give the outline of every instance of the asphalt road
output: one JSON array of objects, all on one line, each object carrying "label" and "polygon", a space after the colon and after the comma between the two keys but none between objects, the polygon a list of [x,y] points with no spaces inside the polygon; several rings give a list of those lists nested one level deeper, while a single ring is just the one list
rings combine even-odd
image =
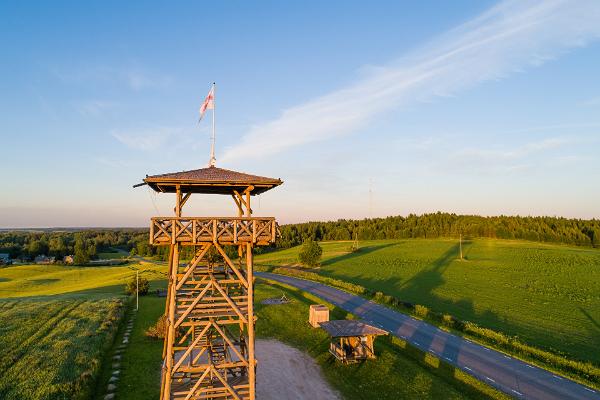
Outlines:
[{"label": "asphalt road", "polygon": [[385,330],[424,351],[429,352],[494,387],[516,398],[525,399],[563,400],[567,399],[590,400],[600,400],[600,393],[593,389],[501,353],[439,329],[434,326],[355,295],[318,283],[281,275],[257,272],[255,275],[284,283],[313,294],[353,314],[368,322]]}]

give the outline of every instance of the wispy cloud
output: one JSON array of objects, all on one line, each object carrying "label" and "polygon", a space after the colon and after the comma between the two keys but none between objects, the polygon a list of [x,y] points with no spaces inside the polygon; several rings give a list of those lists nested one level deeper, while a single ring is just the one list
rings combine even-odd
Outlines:
[{"label": "wispy cloud", "polygon": [[594,97],[586,100],[582,102],[581,103],[582,106],[593,107],[595,107],[600,106],[600,96],[596,97]]},{"label": "wispy cloud", "polygon": [[500,173],[520,171],[528,169],[534,165],[537,161],[536,157],[555,149],[561,149],[574,143],[574,138],[558,137],[554,137],[528,143],[511,148],[479,148],[471,147],[457,152],[437,166],[444,170],[467,170],[485,173],[493,172]]},{"label": "wispy cloud", "polygon": [[120,142],[130,148],[141,151],[154,151],[166,145],[169,140],[175,136],[181,134],[181,129],[177,128],[170,128],[162,127],[130,132],[132,131],[119,131],[115,130],[111,132],[111,135]]},{"label": "wispy cloud", "polygon": [[99,66],[86,66],[75,69],[71,68],[63,70],[55,70],[54,73],[61,81],[65,82],[81,84],[86,83],[100,83],[105,84],[109,83],[123,86],[134,91],[139,91],[145,89],[161,89],[169,87],[174,82],[171,76],[160,74],[138,66]]},{"label": "wispy cloud", "polygon": [[567,1],[558,0],[541,2],[519,0],[502,2],[470,21],[452,30],[400,60],[378,68],[370,68],[371,75],[354,84],[283,111],[279,118],[252,127],[237,145],[228,149],[223,159],[233,159],[239,157],[258,157],[282,151],[291,147],[350,133],[366,125],[371,118],[380,113],[418,102],[427,101],[440,96],[449,96],[484,81],[501,78],[530,67],[539,65],[574,47],[580,47],[600,37],[600,2],[595,0]]},{"label": "wispy cloud", "polygon": [[97,100],[89,100],[79,101],[74,103],[74,108],[82,115],[87,117],[88,116],[97,117],[105,113],[106,111],[114,109],[118,106],[118,103],[113,101],[101,100],[95,99]]},{"label": "wispy cloud", "polygon": [[551,149],[558,148],[571,142],[569,139],[563,138],[550,138],[535,142],[531,142],[521,146],[511,149],[502,150],[494,149],[492,150],[488,149],[468,148],[456,154],[456,157],[461,158],[468,158],[482,160],[511,160],[523,158],[529,155]]},{"label": "wispy cloud", "polygon": [[[208,147],[209,142],[207,132],[208,127],[181,127],[173,126],[169,127],[159,126],[155,126],[139,130],[127,130],[123,129],[110,131],[110,135],[118,141],[128,147],[135,150],[145,152],[155,152],[159,150],[163,153],[165,150],[176,151],[183,149],[193,151]],[[205,140],[198,140],[204,138]]]}]

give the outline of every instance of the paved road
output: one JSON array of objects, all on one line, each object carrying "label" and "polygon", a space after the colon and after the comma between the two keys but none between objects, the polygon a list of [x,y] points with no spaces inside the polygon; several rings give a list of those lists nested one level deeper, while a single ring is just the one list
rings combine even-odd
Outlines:
[{"label": "paved road", "polygon": [[557,399],[600,400],[600,393],[566,378],[560,377],[542,369],[439,329],[434,326],[355,295],[318,283],[286,276],[257,272],[255,275],[284,283],[313,294],[369,322],[386,330],[392,334],[407,341],[421,350],[429,352],[494,387],[516,398],[523,399]]}]

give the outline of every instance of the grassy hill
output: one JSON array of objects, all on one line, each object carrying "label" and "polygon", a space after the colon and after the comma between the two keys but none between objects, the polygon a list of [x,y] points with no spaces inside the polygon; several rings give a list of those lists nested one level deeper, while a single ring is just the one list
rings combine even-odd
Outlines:
[{"label": "grassy hill", "polygon": [[[600,364],[600,353],[596,352],[600,345],[600,251],[595,249],[509,240],[475,239],[462,244],[466,260],[460,261],[457,241],[445,239],[408,239],[404,240],[369,241],[360,242],[360,251],[353,253],[349,251],[351,242],[323,242],[323,261],[319,274],[351,282],[398,297],[404,301],[426,305],[435,311],[447,313],[511,335],[517,335],[522,341],[544,348],[563,353],[575,358]],[[257,256],[256,263],[264,265],[292,265],[297,263],[299,247]]]},{"label": "grassy hill", "polygon": [[153,280],[162,279],[164,267],[151,264],[133,264],[128,266],[110,267],[71,267],[55,265],[28,265],[0,268],[0,363],[0,399],[88,399],[93,395],[95,382],[101,371],[106,352],[111,347],[125,308],[124,284],[138,269],[143,276]]},{"label": "grassy hill", "polygon": [[[151,288],[167,286],[164,277],[165,265],[145,264],[107,267],[17,266],[0,269],[0,318],[12,321],[0,327],[0,360],[4,366],[0,371],[0,397],[12,399],[23,398],[39,399],[84,398],[102,398],[110,372],[108,366],[101,367],[101,360],[110,360],[111,354],[105,343],[112,340],[117,323],[113,320],[111,329],[104,334],[96,334],[107,319],[111,319],[111,305],[123,298],[123,285],[139,268],[144,276],[152,281]],[[383,339],[378,345],[379,359],[365,364],[343,367],[333,362],[327,352],[327,337],[322,331],[311,329],[307,323],[308,305],[319,300],[280,286],[257,281],[257,336],[274,337],[308,352],[317,359],[330,383],[350,399],[366,399],[375,394],[380,398],[405,398],[500,399],[506,397],[490,387],[411,348]],[[144,331],[153,324],[164,309],[164,298],[149,296],[140,298],[140,308],[128,348],[123,355],[121,378],[117,396],[123,399],[157,398],[159,391],[162,343],[144,336]],[[295,301],[284,306],[262,306],[259,299],[278,296],[283,292]],[[334,310],[334,315],[343,318],[347,315],[342,310]],[[25,372],[29,365],[35,365],[34,375]],[[117,340],[122,336],[122,331],[117,334]]]},{"label": "grassy hill", "polygon": [[160,280],[165,278],[166,266],[144,262],[120,266],[84,267],[56,265],[23,265],[6,268],[0,268],[0,298],[31,297],[62,295],[68,294],[74,296],[80,294],[87,296],[111,296],[117,294],[122,295],[125,282],[135,276],[137,271],[150,280]]}]

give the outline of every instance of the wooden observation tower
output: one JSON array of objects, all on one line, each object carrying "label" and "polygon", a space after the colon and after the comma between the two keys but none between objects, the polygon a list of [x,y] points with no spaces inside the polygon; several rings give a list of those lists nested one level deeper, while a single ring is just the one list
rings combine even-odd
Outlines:
[{"label": "wooden observation tower", "polygon": [[[202,169],[146,177],[143,182],[157,192],[176,194],[175,216],[152,217],[150,228],[150,245],[169,246],[169,279],[166,305],[167,331],[164,343],[161,400],[218,399],[255,399],[255,375],[253,289],[253,246],[274,244],[277,234],[277,223],[273,217],[252,217],[251,196],[258,195],[281,184],[282,180],[251,175],[210,166]],[[237,217],[182,217],[182,209],[192,194],[215,194],[231,196],[237,208]],[[193,256],[188,261],[180,258],[182,246],[193,246]],[[227,256],[226,245],[237,248],[237,259]]]}]

